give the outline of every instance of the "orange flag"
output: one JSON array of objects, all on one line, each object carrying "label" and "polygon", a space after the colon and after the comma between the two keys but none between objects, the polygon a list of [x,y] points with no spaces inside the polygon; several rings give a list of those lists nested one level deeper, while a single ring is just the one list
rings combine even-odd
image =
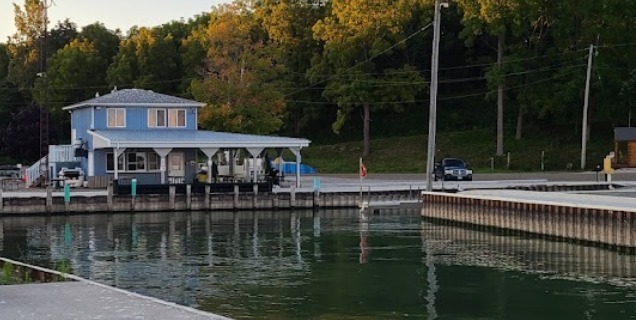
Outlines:
[{"label": "orange flag", "polygon": [[362,179],[366,178],[367,174],[367,169],[364,163],[362,162],[360,162],[360,176]]}]

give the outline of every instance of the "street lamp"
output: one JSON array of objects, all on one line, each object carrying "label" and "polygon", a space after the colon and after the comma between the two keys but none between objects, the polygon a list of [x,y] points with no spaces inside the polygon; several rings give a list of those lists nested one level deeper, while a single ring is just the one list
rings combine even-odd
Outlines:
[{"label": "street lamp", "polygon": [[[437,98],[438,86],[438,75],[440,31],[441,9],[441,0],[435,0],[434,21],[434,34],[432,48],[431,76],[430,97],[429,127],[428,142],[427,167],[426,173],[427,177],[427,186],[426,190],[429,192],[432,191],[432,177],[434,166],[436,145],[435,147],[436,121]],[[447,2],[443,6],[448,7]]]}]

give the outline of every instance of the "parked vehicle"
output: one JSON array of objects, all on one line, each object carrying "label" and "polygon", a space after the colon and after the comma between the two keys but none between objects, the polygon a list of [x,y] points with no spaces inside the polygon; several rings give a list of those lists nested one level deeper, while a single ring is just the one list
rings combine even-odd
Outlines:
[{"label": "parked vehicle", "polygon": [[0,165],[0,178],[19,179],[21,176],[21,171],[20,167],[13,165]]},{"label": "parked vehicle", "polygon": [[462,181],[473,181],[473,171],[467,166],[465,161],[459,158],[443,158],[440,163],[436,163],[434,169],[434,180],[436,181],[440,180],[447,181],[451,180]]}]

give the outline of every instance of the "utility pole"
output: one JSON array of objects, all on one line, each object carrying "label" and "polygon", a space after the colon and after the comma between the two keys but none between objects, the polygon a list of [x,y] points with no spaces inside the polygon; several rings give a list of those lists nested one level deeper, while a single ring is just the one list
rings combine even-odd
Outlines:
[{"label": "utility pole", "polygon": [[47,57],[48,35],[48,9],[49,7],[48,0],[44,0],[43,7],[43,34],[41,37],[40,64],[40,71],[39,76],[42,77],[43,85],[43,94],[44,96],[41,102],[39,119],[40,121],[40,159],[44,158],[45,160],[44,167],[45,165],[44,176],[44,182],[45,184],[49,182],[50,175],[49,170],[49,134],[50,132],[49,127],[50,123],[49,118],[49,103],[48,80],[46,72],[47,70],[47,63],[46,61]]},{"label": "utility pole", "polygon": [[590,86],[592,66],[594,45],[590,45],[589,50],[588,57],[587,74],[585,91],[584,102],[583,116],[582,125],[582,137],[581,160],[581,169],[584,170],[586,165],[586,154],[587,138],[588,116]]},{"label": "utility pole", "polygon": [[427,168],[426,172],[427,176],[427,191],[432,191],[432,178],[434,167],[436,148],[435,144],[436,136],[436,113],[437,103],[438,81],[439,52],[441,13],[441,0],[435,0],[434,21],[434,32],[432,48],[431,76],[430,95],[429,127],[428,140]]}]

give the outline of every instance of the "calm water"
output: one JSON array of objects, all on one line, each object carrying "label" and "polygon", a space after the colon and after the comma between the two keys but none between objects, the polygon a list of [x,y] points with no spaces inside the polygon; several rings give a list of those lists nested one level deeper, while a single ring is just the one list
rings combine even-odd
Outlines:
[{"label": "calm water", "polygon": [[527,237],[512,236],[430,223],[421,220],[417,211],[389,212],[360,217],[358,211],[340,211],[281,213],[168,213],[124,215],[94,215],[47,218],[0,218],[0,255],[45,266],[64,260],[70,263],[73,273],[100,282],[239,319],[584,319],[636,319],[636,257],[600,249]]}]

